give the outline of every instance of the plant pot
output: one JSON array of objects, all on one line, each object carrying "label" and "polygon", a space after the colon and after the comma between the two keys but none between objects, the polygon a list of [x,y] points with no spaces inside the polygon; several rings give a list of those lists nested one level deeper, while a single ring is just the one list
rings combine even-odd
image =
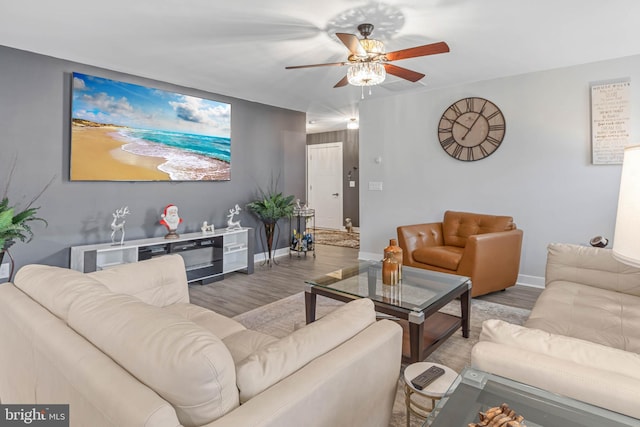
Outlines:
[{"label": "plant pot", "polygon": [[264,227],[268,253],[268,263],[271,263],[272,259],[272,250],[275,230],[276,222],[263,222]]}]

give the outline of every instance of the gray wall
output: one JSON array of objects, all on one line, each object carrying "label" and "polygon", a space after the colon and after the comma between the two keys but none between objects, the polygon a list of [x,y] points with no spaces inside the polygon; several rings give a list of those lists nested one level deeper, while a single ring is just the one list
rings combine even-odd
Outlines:
[{"label": "gray wall", "polygon": [[[640,55],[614,60],[469,84],[440,90],[399,95],[380,99],[366,99],[360,105],[361,213],[361,257],[379,256],[391,237],[395,237],[397,225],[440,221],[445,209],[511,215],[524,234],[520,282],[540,284],[544,273],[547,245],[551,242],[586,244],[592,236],[601,235],[613,239],[621,165],[591,165],[590,83],[630,77],[632,111],[636,112],[640,102]],[[506,119],[506,136],[497,151],[486,159],[474,162],[459,162],[444,152],[437,139],[438,122],[445,109],[456,100],[474,96],[489,99],[501,109]],[[383,181],[383,192],[368,191],[368,181]],[[638,141],[640,123],[632,118],[632,141]],[[376,165],[374,158],[382,156],[382,163]]]},{"label": "gray wall", "polygon": [[[359,134],[358,130],[344,130],[340,131],[335,131],[311,134],[307,135],[307,145],[339,142],[343,142],[343,169],[344,173],[343,180],[343,223],[345,218],[351,218],[354,227],[359,227],[359,189],[360,185],[359,174]],[[356,182],[356,187],[349,187],[349,182],[348,173],[351,172],[351,180]]]},{"label": "gray wall", "polygon": [[[110,241],[111,212],[126,204],[132,213],[126,219],[126,239],[162,236],[167,231],[158,224],[160,211],[170,202],[177,205],[184,220],[178,232],[198,231],[204,219],[218,227],[225,227],[228,210],[238,203],[242,208],[257,195],[258,188],[266,188],[269,182],[277,180],[279,190],[303,199],[305,192],[305,114],[119,73],[0,46],[0,191],[4,189],[7,170],[13,158],[17,155],[18,167],[11,183],[10,200],[24,205],[54,176],[53,184],[35,204],[42,207],[38,213],[50,223],[47,228],[40,224],[34,224],[35,239],[27,244],[17,243],[11,250],[18,266],[34,263],[69,266],[69,246]],[[80,72],[205,98],[232,103],[232,145],[231,182],[72,182],[68,181],[71,96],[71,73]],[[246,209],[239,214],[243,226],[258,226],[256,221]],[[277,247],[286,247],[288,238],[284,232]],[[282,230],[288,230],[288,225],[281,223]],[[262,252],[257,237],[258,245],[256,251]]]}]

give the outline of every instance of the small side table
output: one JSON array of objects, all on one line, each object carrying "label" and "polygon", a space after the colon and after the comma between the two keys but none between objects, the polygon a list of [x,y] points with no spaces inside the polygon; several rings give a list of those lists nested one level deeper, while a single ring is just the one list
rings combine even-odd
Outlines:
[{"label": "small side table", "polygon": [[[408,365],[405,369],[404,373],[405,391],[405,401],[407,412],[406,418],[408,427],[410,426],[410,415],[412,414],[424,418],[434,409],[436,401],[443,397],[458,376],[456,372],[450,368],[443,365],[429,362],[419,362]],[[445,370],[445,373],[422,390],[418,390],[411,384],[411,380],[426,370],[433,365],[437,366]],[[423,403],[419,402],[412,398],[413,394],[425,397],[431,400],[431,408],[426,407]]]}]

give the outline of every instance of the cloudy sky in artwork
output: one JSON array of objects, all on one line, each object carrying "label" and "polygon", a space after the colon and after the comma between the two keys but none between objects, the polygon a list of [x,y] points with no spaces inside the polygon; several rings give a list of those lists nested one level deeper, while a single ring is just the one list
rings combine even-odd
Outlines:
[{"label": "cloudy sky in artwork", "polygon": [[92,121],[97,123],[131,127],[139,129],[161,130],[230,138],[230,120],[231,104],[161,90],[134,84],[117,81],[79,73],[73,73],[73,87],[72,118]]}]

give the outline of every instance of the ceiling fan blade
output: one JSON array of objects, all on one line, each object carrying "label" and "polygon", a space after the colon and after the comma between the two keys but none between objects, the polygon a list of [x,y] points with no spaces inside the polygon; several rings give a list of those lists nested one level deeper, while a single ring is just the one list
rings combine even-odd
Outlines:
[{"label": "ceiling fan blade", "polygon": [[330,63],[316,64],[308,65],[292,66],[288,66],[284,68],[286,69],[291,69],[310,68],[314,67],[333,66],[342,66],[348,64],[347,62],[337,62],[335,63]]},{"label": "ceiling fan blade", "polygon": [[387,73],[391,74],[396,76],[410,81],[415,82],[426,76],[421,73],[404,68],[396,66],[392,64],[385,63],[384,67]]},{"label": "ceiling fan blade", "polygon": [[348,83],[348,79],[346,75],[333,87],[336,88],[346,86]]},{"label": "ceiling fan blade", "polygon": [[349,50],[353,55],[365,57],[367,56],[367,52],[362,46],[358,37],[353,34],[345,33],[336,33],[336,35]]},{"label": "ceiling fan blade", "polygon": [[387,53],[386,55],[385,55],[388,61],[393,61],[411,58],[436,54],[445,53],[449,52],[449,46],[444,42],[438,42],[436,43],[414,47]]}]

